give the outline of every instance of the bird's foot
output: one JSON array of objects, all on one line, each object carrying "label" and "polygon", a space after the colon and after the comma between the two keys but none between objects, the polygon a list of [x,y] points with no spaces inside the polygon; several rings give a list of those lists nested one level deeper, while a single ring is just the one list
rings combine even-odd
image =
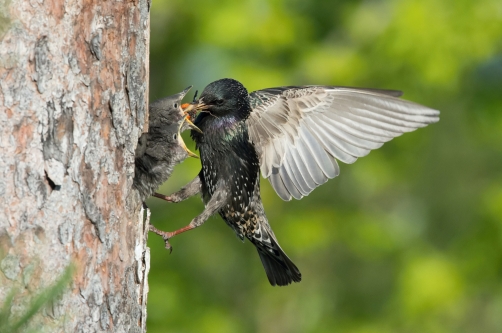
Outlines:
[{"label": "bird's foot", "polygon": [[153,196],[164,200],[170,202],[174,202],[174,200],[169,196],[168,196],[155,192],[153,195]]},{"label": "bird's foot", "polygon": [[165,232],[158,229],[154,226],[150,224],[149,226],[149,230],[162,237],[165,243],[165,248],[170,251],[171,254],[172,252],[172,247],[169,242],[170,237],[172,236],[170,232]]}]

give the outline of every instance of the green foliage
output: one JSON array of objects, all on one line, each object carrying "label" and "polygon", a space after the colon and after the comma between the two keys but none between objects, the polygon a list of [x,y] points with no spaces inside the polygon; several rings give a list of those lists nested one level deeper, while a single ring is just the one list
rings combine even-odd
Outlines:
[{"label": "green foliage", "polygon": [[[56,282],[51,286],[44,289],[30,300],[28,305],[21,314],[13,315],[12,312],[12,308],[20,306],[15,304],[15,299],[19,292],[18,290],[12,290],[6,298],[3,305],[0,309],[0,332],[5,333],[27,332],[26,328],[33,316],[41,310],[45,306],[56,299],[66,289],[72,278],[74,267],[70,264]],[[28,330],[28,332],[35,332],[35,330]]]},{"label": "green foliage", "polygon": [[[262,195],[267,215],[282,246],[304,274],[302,283],[282,288],[270,287],[252,244],[241,244],[219,217],[212,217],[203,227],[172,239],[173,255],[164,250],[162,239],[151,234],[152,262],[148,315],[149,332],[410,332],[499,332],[502,325],[502,176],[502,14],[500,0],[460,1],[421,0],[345,1],[312,0],[208,1],[152,0],[151,100],[176,92],[193,83],[199,91],[211,81],[228,76],[239,80],[251,90],[281,85],[320,84],[402,89],[407,99],[441,110],[441,122],[398,138],[351,165],[341,165],[341,174],[300,201],[284,202],[277,197],[266,180],[262,182]],[[149,198],[153,224],[162,229],[173,230],[189,223],[203,208],[199,198],[174,205]],[[181,164],[161,191],[167,194],[180,188],[198,173],[201,163],[193,158]]]}]

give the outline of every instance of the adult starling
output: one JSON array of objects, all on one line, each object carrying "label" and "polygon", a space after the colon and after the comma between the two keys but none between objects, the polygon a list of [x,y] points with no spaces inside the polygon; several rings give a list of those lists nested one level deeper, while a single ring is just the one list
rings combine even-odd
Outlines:
[{"label": "adult starling", "polygon": [[325,86],[282,87],[259,90],[249,94],[242,84],[232,79],[221,79],[208,85],[201,95],[196,108],[202,111],[194,122],[204,133],[192,131],[191,135],[200,151],[202,169],[196,178],[178,192],[165,198],[170,201],[178,202],[201,191],[205,207],[204,211],[187,226],[173,232],[160,232],[167,244],[169,237],[202,225],[216,211],[241,239],[248,238],[256,247],[270,283],[281,286],[302,280],[300,272],[280,247],[265,215],[260,196],[259,173],[268,179],[279,196],[284,200],[299,199],[309,194],[313,189],[340,174],[337,160],[347,163],[351,163],[395,137],[438,121],[439,112],[417,104],[397,98],[402,94],[398,91]]},{"label": "adult starling", "polygon": [[148,197],[153,194],[158,187],[169,178],[175,165],[181,162],[189,156],[198,157],[186,147],[180,133],[190,127],[196,130],[200,130],[190,121],[189,116],[182,108],[181,101],[191,87],[189,87],[180,93],[160,99],[150,104],[149,109],[149,123],[148,132],[141,135],[135,153],[135,176],[133,182],[133,187],[137,189],[143,202]]}]

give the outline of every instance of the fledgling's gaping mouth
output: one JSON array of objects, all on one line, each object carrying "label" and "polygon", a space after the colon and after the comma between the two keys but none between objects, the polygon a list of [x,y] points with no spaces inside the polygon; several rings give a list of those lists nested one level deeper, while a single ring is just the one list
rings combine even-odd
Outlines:
[{"label": "fledgling's gaping mouth", "polygon": [[187,148],[182,137],[180,132],[183,125],[185,121],[189,123],[189,126],[195,130],[199,131],[201,133],[203,132],[189,120],[189,115],[185,116],[178,129],[178,137],[179,143],[182,147],[187,153],[190,157],[199,158],[199,156],[198,156]]},{"label": "fledgling's gaping mouth", "polygon": [[192,119],[194,119],[196,116],[198,109],[197,111],[196,104],[194,103],[185,103],[181,105],[181,107],[186,116],[185,120],[189,125],[189,127],[198,132],[202,134],[204,133],[197,127],[197,126],[193,124]]}]

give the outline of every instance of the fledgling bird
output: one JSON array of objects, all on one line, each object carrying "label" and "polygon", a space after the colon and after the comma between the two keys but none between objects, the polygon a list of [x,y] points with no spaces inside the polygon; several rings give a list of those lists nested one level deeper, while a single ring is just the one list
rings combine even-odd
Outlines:
[{"label": "fledgling bird", "polygon": [[189,116],[182,108],[181,101],[191,87],[189,87],[180,93],[157,100],[149,105],[149,123],[148,132],[141,135],[135,153],[135,176],[133,182],[133,187],[137,189],[140,195],[142,201],[153,194],[158,187],[170,177],[175,165],[181,162],[190,156],[199,158],[186,147],[180,133],[189,128],[200,131],[191,121]]},{"label": "fledgling bird", "polygon": [[309,194],[313,189],[340,174],[337,160],[350,164],[393,138],[440,120],[438,111],[398,98],[402,93],[398,91],[327,86],[282,87],[254,91],[250,95],[240,82],[232,79],[222,79],[209,84],[204,90],[196,106],[201,112],[194,123],[201,129],[201,133],[192,130],[191,135],[200,151],[202,169],[196,178],[178,192],[164,199],[177,203],[201,191],[205,207],[204,211],[187,226],[172,232],[158,232],[166,242],[173,236],[201,225],[217,211],[241,239],[248,238],[256,247],[270,283],[281,286],[300,281],[301,275],[299,270],[282,250],[268,222],[260,197],[259,174],[268,179],[276,192],[283,200],[299,199]]}]

